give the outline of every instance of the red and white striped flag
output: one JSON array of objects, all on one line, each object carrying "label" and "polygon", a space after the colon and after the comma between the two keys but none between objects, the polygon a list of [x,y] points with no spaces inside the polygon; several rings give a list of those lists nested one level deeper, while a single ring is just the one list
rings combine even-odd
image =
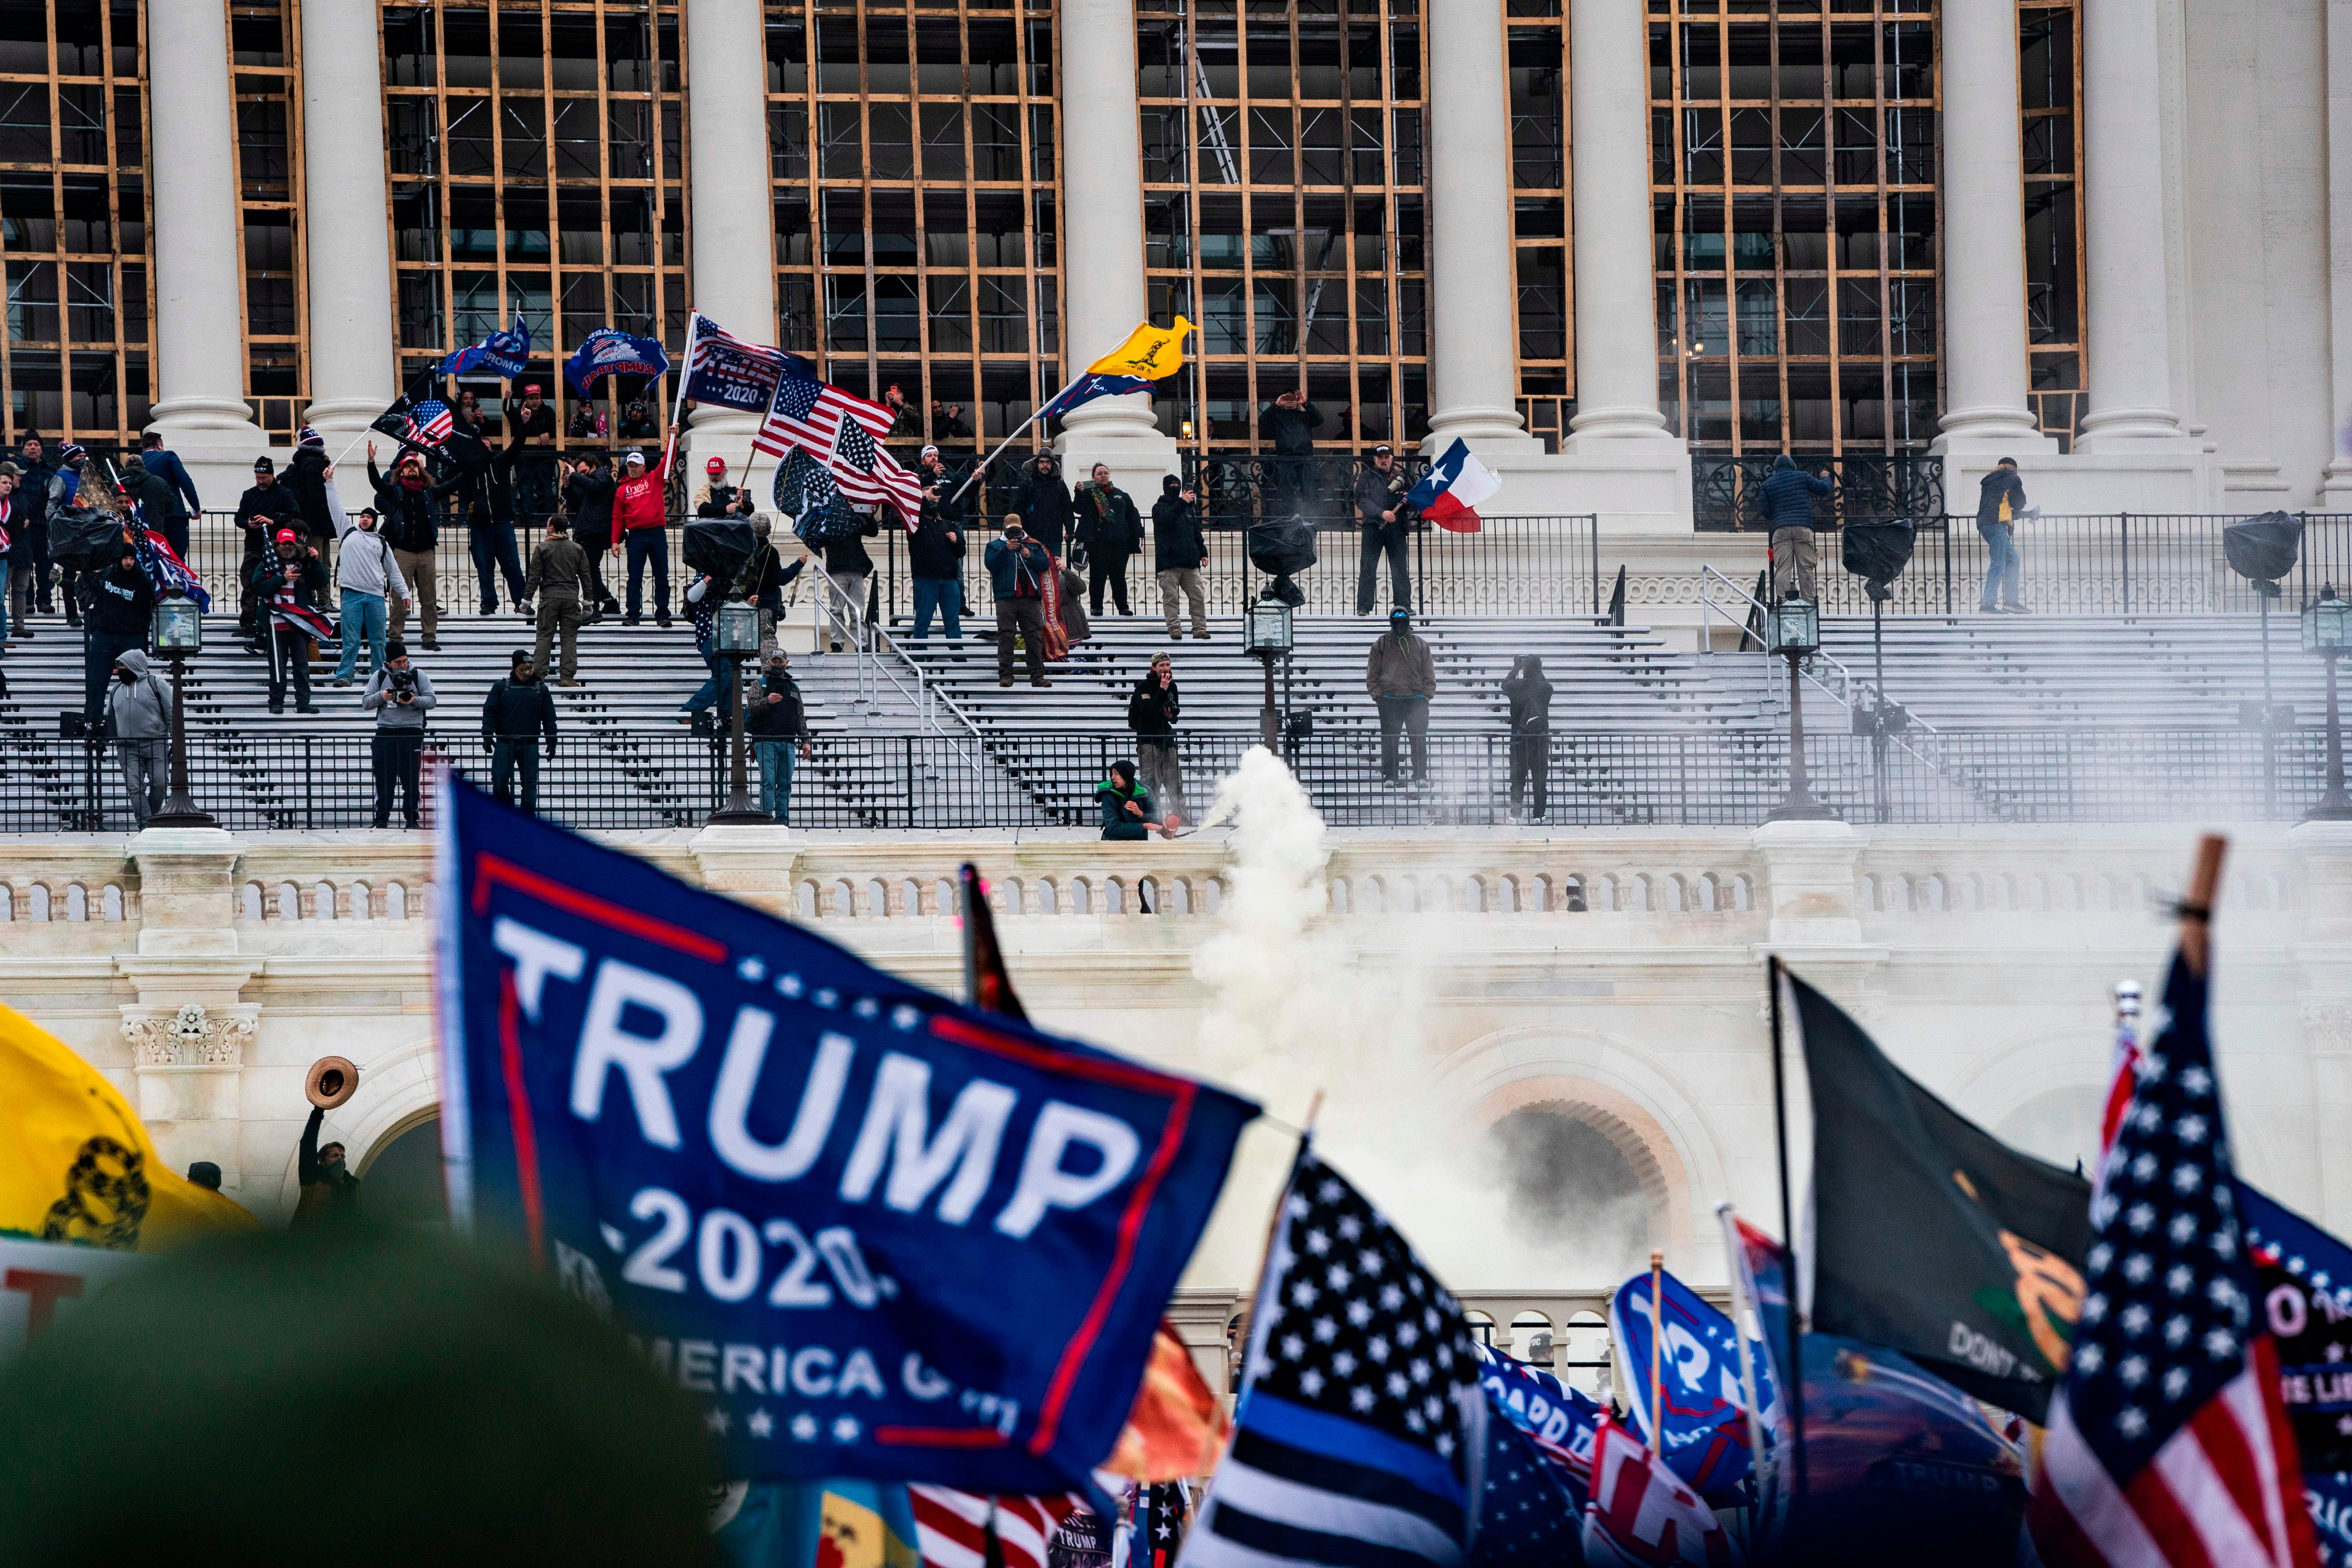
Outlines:
[{"label": "red and white striped flag", "polygon": [[2111,1081],[2103,1110],[2098,1163],[2094,1178],[2095,1193],[2104,1190],[2108,1160],[2137,1084],[2140,1055],[2137,1030],[2140,992],[2137,983],[2126,982],[2117,986],[2116,1031],[2111,1061]]},{"label": "red and white striped flag", "polygon": [[1073,1495],[995,1497],[928,1485],[908,1486],[923,1568],[985,1568],[987,1533],[992,1510],[1004,1568],[1047,1568],[1047,1549],[1061,1521],[1082,1506]]},{"label": "red and white striped flag", "polygon": [[827,467],[842,494],[855,503],[889,506],[898,511],[905,526],[911,531],[918,524],[921,504],[920,485],[860,425],[846,422],[841,426],[834,450],[825,457]]},{"label": "red and white striped flag", "polygon": [[1743,1560],[1716,1516],[1636,1435],[1604,1413],[1598,1424],[1591,1458],[1591,1487],[1583,1521],[1581,1545],[1585,1563],[1616,1568],[1659,1568],[1669,1563],[1692,1568],[1730,1568]]},{"label": "red and white striped flag", "polygon": [[2091,1210],[2095,1240],[2085,1258],[2085,1289],[2065,1384],[2053,1400],[2030,1516],[2036,1545],[2053,1568],[2315,1568],[2316,1543],[2305,1510],[2297,1450],[2281,1403],[2276,1355],[2256,1306],[2254,1272],[2245,1247],[2207,1023],[2207,981],[2177,954],[2166,987],[2161,1033],[2138,1058],[2128,1104],[2118,1119]]},{"label": "red and white striped flag", "polygon": [[779,458],[795,446],[822,459],[834,449],[845,425],[855,424],[877,440],[888,435],[896,417],[890,410],[817,377],[806,361],[788,353],[781,355],[780,374],[761,426],[752,441],[754,450]]}]

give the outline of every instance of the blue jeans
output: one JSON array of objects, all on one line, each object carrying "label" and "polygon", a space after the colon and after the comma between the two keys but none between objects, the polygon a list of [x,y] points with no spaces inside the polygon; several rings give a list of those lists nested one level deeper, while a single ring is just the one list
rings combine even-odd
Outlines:
[{"label": "blue jeans", "polygon": [[10,562],[4,557],[0,557],[0,640],[5,640],[8,628],[8,595],[10,576]]},{"label": "blue jeans", "polygon": [[915,617],[912,637],[917,640],[927,639],[935,611],[943,618],[947,637],[961,639],[959,584],[952,576],[938,578],[917,576],[911,579]]},{"label": "blue jeans", "polygon": [[526,596],[524,578],[513,523],[494,522],[469,527],[469,552],[478,577],[480,609],[485,614],[497,610],[496,578],[502,572],[511,598],[518,603]]},{"label": "blue jeans", "polygon": [[682,706],[682,710],[689,713],[698,712],[715,706],[719,699],[722,675],[722,667],[719,656],[714,651],[702,655],[710,673],[706,680]]},{"label": "blue jeans", "polygon": [[1979,522],[1978,529],[1988,547],[1988,563],[1979,606],[1980,611],[1995,610],[1997,592],[2001,605],[2021,606],[2021,560],[2013,541],[2013,525],[1997,522]]},{"label": "blue jeans", "polygon": [[350,680],[353,677],[360,643],[363,637],[370,650],[371,670],[384,668],[388,616],[386,597],[382,595],[347,589],[341,593],[341,652],[336,677],[338,682]]},{"label": "blue jeans", "polygon": [[788,822],[792,784],[795,763],[795,742],[789,740],[761,740],[755,744],[761,777],[760,787],[760,806],[780,825]]}]

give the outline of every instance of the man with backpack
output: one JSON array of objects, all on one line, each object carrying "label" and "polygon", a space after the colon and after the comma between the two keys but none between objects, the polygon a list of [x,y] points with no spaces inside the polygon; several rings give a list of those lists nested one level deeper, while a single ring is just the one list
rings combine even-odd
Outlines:
[{"label": "man with backpack", "polygon": [[494,683],[486,697],[482,713],[482,739],[485,750],[492,755],[493,792],[502,804],[514,805],[513,786],[518,768],[520,773],[522,810],[535,816],[538,810],[540,741],[543,733],[546,756],[553,757],[557,743],[556,705],[528,652],[517,648],[511,656],[509,676]]}]

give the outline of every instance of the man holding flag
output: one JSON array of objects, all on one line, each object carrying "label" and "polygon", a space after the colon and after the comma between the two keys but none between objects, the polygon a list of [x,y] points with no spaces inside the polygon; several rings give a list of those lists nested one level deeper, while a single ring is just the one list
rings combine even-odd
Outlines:
[{"label": "man holding flag", "polygon": [[1085,404],[1102,397],[1151,391],[1155,384],[1178,373],[1183,366],[1182,343],[1193,326],[1180,314],[1167,329],[1140,323],[1118,348],[1088,364],[1086,370],[1005,437],[971,473],[957,494],[960,498],[1031,423],[1064,415]]}]

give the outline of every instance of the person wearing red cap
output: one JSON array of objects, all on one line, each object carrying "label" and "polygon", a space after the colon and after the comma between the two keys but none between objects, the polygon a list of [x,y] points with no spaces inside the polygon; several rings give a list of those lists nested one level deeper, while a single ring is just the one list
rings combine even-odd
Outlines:
[{"label": "person wearing red cap", "polygon": [[509,439],[506,450],[519,519],[526,528],[541,523],[554,510],[557,421],[554,410],[544,403],[541,385],[534,383],[522,385],[520,400],[509,407]]},{"label": "person wearing red cap", "polygon": [[310,713],[319,710],[312,705],[309,668],[310,635],[293,616],[280,616],[279,610],[318,610],[330,584],[317,548],[304,545],[296,528],[281,525],[276,531],[273,547],[255,564],[248,581],[266,620],[269,655],[269,711],[282,714],[289,676],[299,712]]},{"label": "person wearing red cap", "polygon": [[757,508],[749,490],[726,483],[728,466],[723,457],[712,456],[706,462],[706,482],[699,488],[695,498],[697,518],[748,520]]}]

